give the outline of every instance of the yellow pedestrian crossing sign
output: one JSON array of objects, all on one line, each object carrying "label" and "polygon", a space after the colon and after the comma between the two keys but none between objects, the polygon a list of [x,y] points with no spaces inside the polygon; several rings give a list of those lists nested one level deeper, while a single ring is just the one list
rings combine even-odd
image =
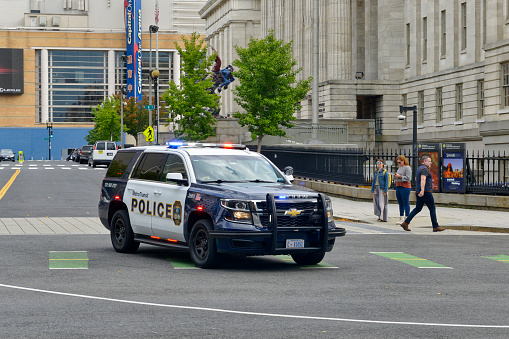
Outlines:
[{"label": "yellow pedestrian crossing sign", "polygon": [[153,127],[150,126],[146,128],[146,129],[143,133],[145,136],[147,142],[154,141],[154,131]]}]

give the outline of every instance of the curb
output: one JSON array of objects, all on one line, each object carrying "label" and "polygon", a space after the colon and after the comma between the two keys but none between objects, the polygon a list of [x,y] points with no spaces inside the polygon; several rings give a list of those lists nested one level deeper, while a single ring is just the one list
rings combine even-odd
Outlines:
[{"label": "curb", "polygon": [[[493,227],[482,226],[466,225],[443,225],[444,228],[454,230],[458,230],[473,231],[482,232],[505,233],[509,233],[509,228]],[[333,220],[338,221],[344,221],[358,223],[363,223],[373,225],[371,222],[363,220],[350,217],[342,216],[333,216]]]}]

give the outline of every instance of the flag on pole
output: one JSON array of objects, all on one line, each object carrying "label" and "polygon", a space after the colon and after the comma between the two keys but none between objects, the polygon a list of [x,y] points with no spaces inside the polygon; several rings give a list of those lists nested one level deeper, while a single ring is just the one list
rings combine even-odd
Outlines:
[{"label": "flag on pole", "polygon": [[159,21],[159,7],[158,0],[156,0],[155,7],[155,24],[158,25]]}]

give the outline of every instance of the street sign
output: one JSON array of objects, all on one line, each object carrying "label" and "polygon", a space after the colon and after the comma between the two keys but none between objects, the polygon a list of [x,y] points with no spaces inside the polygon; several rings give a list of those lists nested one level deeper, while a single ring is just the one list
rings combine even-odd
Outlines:
[{"label": "street sign", "polygon": [[154,105],[145,105],[145,109],[150,110],[154,110]]},{"label": "street sign", "polygon": [[154,139],[154,129],[150,126],[146,128],[146,129],[143,133],[145,136],[147,142],[153,141]]},{"label": "street sign", "polygon": [[48,140],[50,138],[44,138],[44,140]]}]

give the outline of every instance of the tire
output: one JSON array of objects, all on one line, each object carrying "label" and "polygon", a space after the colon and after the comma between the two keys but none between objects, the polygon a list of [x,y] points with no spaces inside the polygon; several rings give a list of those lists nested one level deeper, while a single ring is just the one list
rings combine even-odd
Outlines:
[{"label": "tire", "polygon": [[321,251],[319,252],[315,252],[301,253],[291,254],[292,259],[299,265],[313,265],[317,264],[322,261],[325,255],[325,251]]},{"label": "tire", "polygon": [[110,228],[110,232],[112,244],[115,251],[122,253],[132,253],[136,252],[139,247],[140,243],[135,241],[134,240],[134,235],[130,223],[128,213],[126,210],[118,210],[114,215],[111,221]]},{"label": "tire", "polygon": [[92,167],[95,168],[97,167],[95,166],[97,166],[95,161],[92,161]]},{"label": "tire", "polygon": [[211,238],[209,232],[212,228],[212,224],[209,220],[203,219],[195,223],[192,228],[189,242],[190,254],[193,262],[197,267],[206,269],[207,268],[212,268],[216,266],[219,260],[219,255],[217,254],[217,250],[215,240]]}]

